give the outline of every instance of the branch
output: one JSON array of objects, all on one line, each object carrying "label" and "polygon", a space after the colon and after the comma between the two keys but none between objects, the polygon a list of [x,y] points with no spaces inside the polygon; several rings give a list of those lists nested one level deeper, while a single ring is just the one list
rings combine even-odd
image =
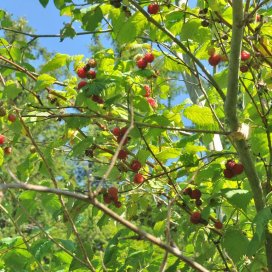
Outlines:
[{"label": "branch", "polygon": [[178,248],[174,248],[168,245],[163,242],[158,238],[140,229],[136,226],[127,220],[123,218],[114,212],[106,206],[98,201],[97,199],[93,198],[93,199],[84,194],[53,188],[38,185],[28,184],[20,182],[18,183],[0,184],[0,190],[13,189],[18,189],[29,190],[44,193],[51,193],[56,194],[62,196],[66,196],[81,200],[90,203],[115,220],[127,228],[138,234],[140,236],[152,243],[167,251],[186,263],[197,271],[204,272],[210,272],[208,270],[198,263],[183,255]]}]

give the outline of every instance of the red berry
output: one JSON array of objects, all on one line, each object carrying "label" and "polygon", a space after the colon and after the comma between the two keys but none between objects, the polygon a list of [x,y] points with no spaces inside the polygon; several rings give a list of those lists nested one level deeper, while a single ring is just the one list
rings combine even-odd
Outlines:
[{"label": "red berry", "polygon": [[193,191],[192,189],[191,198],[194,199],[200,199],[202,194],[200,190],[198,189],[194,189]]},{"label": "red berry", "polygon": [[145,69],[147,67],[147,63],[146,60],[145,60],[142,58],[140,58],[137,62],[137,64],[138,68],[143,69]]},{"label": "red berry", "polygon": [[119,159],[123,160],[127,158],[128,154],[126,150],[120,150],[118,155],[118,159]]},{"label": "red berry", "polygon": [[119,127],[115,127],[115,129],[114,127],[112,131],[113,135],[118,136],[120,135],[120,128]]},{"label": "red berry", "polygon": [[97,65],[97,63],[95,59],[90,59],[88,60],[88,64],[91,68],[95,68]]},{"label": "red berry", "polygon": [[86,78],[87,77],[87,73],[85,69],[82,67],[83,68],[79,68],[77,71],[77,73],[78,77],[82,78]]},{"label": "red berry", "polygon": [[102,99],[103,98],[98,95],[92,95],[92,100],[97,103],[99,104],[103,104],[104,102],[104,100]]},{"label": "red berry", "polygon": [[[123,137],[123,135],[119,135],[117,138],[117,142],[120,143]],[[126,145],[128,142],[130,138],[128,137],[126,137],[124,141],[123,145]]]},{"label": "red berry", "polygon": [[192,188],[190,187],[188,187],[184,189],[183,192],[184,195],[188,195],[191,196],[192,192]]},{"label": "red berry", "polygon": [[251,56],[250,53],[244,50],[241,52],[241,60],[244,61],[248,60],[250,57]]},{"label": "red berry", "polygon": [[200,212],[196,212],[198,211],[194,212],[193,212],[190,217],[190,219],[191,223],[196,224],[200,223],[201,221],[201,216]]},{"label": "red berry", "polygon": [[151,52],[149,52],[145,54],[143,59],[148,63],[152,63],[155,57],[154,56]]},{"label": "red berry", "polygon": [[115,206],[115,207],[120,208],[122,205],[120,201],[116,201],[114,202]]},{"label": "red berry", "polygon": [[151,89],[148,85],[144,85],[144,87],[145,91],[146,91],[144,95],[145,97],[149,97],[151,93]]},{"label": "red berry", "polygon": [[87,83],[86,81],[82,81],[78,83],[78,85],[77,89],[79,90],[88,84]]},{"label": "red berry", "polygon": [[122,129],[121,127],[120,134],[120,135],[124,135],[126,132],[128,128],[127,127],[123,127]]},{"label": "red berry", "polygon": [[16,115],[11,113],[11,114],[8,115],[8,120],[11,122],[15,122],[17,117],[16,116]]},{"label": "red berry", "polygon": [[153,4],[149,4],[148,6],[148,10],[147,8],[149,14],[157,14],[158,13],[160,8],[158,4],[154,3]]},{"label": "red berry", "polygon": [[115,187],[111,187],[108,189],[108,193],[112,200],[113,199],[114,201],[118,201],[118,189]]},{"label": "red berry", "polygon": [[240,71],[243,73],[246,73],[249,69],[247,65],[241,65],[240,67]]},{"label": "red berry", "polygon": [[216,50],[215,49],[214,47],[210,47],[209,49],[208,47],[208,53],[210,56],[214,55]]},{"label": "red berry", "polygon": [[146,99],[149,104],[152,108],[157,108],[158,104],[157,106],[157,103],[155,99],[151,97],[147,97]]},{"label": "red berry", "polygon": [[257,22],[261,22],[261,16],[258,14],[256,14],[256,20]]},{"label": "red berry", "polygon": [[0,145],[4,144],[5,140],[5,136],[0,134]]},{"label": "red berry", "polygon": [[132,171],[137,172],[139,171],[142,165],[141,164],[138,160],[133,160],[131,163],[130,167]]},{"label": "red berry", "polygon": [[12,153],[12,147],[5,147],[4,150],[4,154],[8,155]]},{"label": "red berry", "polygon": [[195,202],[196,206],[198,206],[198,207],[202,205],[202,200],[200,199],[196,199]]},{"label": "red berry", "polygon": [[238,175],[242,173],[244,170],[244,168],[242,164],[238,163],[239,164],[235,164],[232,170],[234,174],[234,175]]},{"label": "red berry", "polygon": [[144,178],[142,174],[138,173],[136,173],[134,177],[134,181],[136,184],[140,184],[144,182]]},{"label": "red berry", "polygon": [[235,164],[236,164],[235,161],[231,160],[228,160],[225,165],[226,169],[232,170]]},{"label": "red berry", "polygon": [[223,226],[222,222],[218,221],[217,220],[214,224],[214,227],[217,229],[222,229],[223,227]]},{"label": "red berry", "polygon": [[217,54],[214,54],[210,56],[208,60],[208,61],[211,66],[215,66],[219,64],[221,60],[221,56]]},{"label": "red berry", "polygon": [[107,193],[103,195],[103,197],[104,203],[109,204],[110,204],[112,200],[111,196]]},{"label": "red berry", "polygon": [[230,179],[235,176],[235,175],[232,170],[228,169],[224,169],[224,173],[223,171],[225,177]]},{"label": "red berry", "polygon": [[88,70],[87,77],[87,78],[91,79],[95,79],[96,77],[96,72],[94,70],[90,70],[89,72]]}]

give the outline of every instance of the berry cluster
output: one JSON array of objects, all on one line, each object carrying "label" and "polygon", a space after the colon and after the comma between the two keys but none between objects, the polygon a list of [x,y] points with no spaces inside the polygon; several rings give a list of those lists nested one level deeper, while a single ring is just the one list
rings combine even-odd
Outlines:
[{"label": "berry cluster", "polygon": [[184,189],[183,192],[184,195],[188,195],[190,198],[195,200],[196,207],[197,206],[201,206],[202,204],[201,198],[200,200],[202,194],[200,190],[198,189],[193,189],[190,187],[188,187]]},{"label": "berry cluster", "polygon": [[243,165],[232,160],[228,160],[225,165],[226,168],[224,169],[224,173],[223,171],[225,177],[230,179],[231,178],[242,173],[244,169]]},{"label": "berry cluster", "polygon": [[118,199],[118,189],[115,187],[110,187],[107,192],[103,196],[104,203],[109,204],[113,202],[116,207],[119,208],[121,207],[121,203]]},{"label": "berry cluster", "polygon": [[210,25],[209,20],[206,16],[206,15],[208,12],[208,8],[203,8],[205,9],[200,9],[199,14],[199,16],[202,20],[201,25],[204,27],[208,27]]},{"label": "berry cluster", "polygon": [[[94,80],[96,77],[96,71],[90,68],[95,68],[97,65],[95,59],[89,59],[86,65],[77,69],[77,74],[79,78],[84,79]],[[98,95],[92,95],[91,98],[93,101],[99,104],[103,104],[104,102],[104,100]],[[86,86],[89,83],[85,80],[78,82],[78,84],[77,89],[79,90]]]},{"label": "berry cluster", "polygon": [[[112,131],[113,135],[117,137],[117,142],[120,143],[125,134],[127,130],[127,127],[124,127],[120,129],[119,127],[115,127]],[[124,141],[123,145],[126,145],[130,139],[130,137],[126,137],[126,139]]]},{"label": "berry cluster", "polygon": [[241,52],[241,60],[243,63],[242,65],[241,63],[240,70],[242,73],[246,73],[249,69],[249,67],[247,63],[247,62],[250,58],[251,57],[250,53],[244,50],[242,51]]},{"label": "berry cluster", "polygon": [[138,68],[141,69],[145,69],[147,67],[148,63],[152,63],[153,62],[155,58],[152,52],[147,52],[144,56],[139,58],[136,63]]},{"label": "berry cluster", "polygon": [[149,104],[152,108],[157,108],[158,105],[157,104],[156,100],[154,98],[150,97],[151,93],[151,89],[148,85],[144,85],[144,87],[143,87],[145,91],[144,97],[146,97],[146,99]]}]

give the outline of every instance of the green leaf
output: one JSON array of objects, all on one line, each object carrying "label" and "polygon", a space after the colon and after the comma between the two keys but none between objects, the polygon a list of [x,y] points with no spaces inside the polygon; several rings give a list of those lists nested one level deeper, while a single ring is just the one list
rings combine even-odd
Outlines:
[{"label": "green leaf", "polygon": [[197,105],[193,105],[188,107],[184,110],[184,116],[190,120],[194,123],[199,127],[209,129],[214,129],[218,127],[213,117],[212,111],[207,107],[202,107]]},{"label": "green leaf", "polygon": [[242,256],[246,254],[246,251],[248,247],[249,242],[247,238],[242,232],[242,231],[234,229],[230,229],[228,230],[227,230],[223,237],[222,246],[223,248],[233,260],[236,264],[242,257]]},{"label": "green leaf", "polygon": [[2,148],[0,148],[0,166],[3,164],[4,160],[4,152]]},{"label": "green leaf", "polygon": [[30,261],[32,257],[30,253],[27,250],[23,249],[11,249],[11,250],[1,256],[5,262],[6,268],[9,268],[10,271],[22,271],[22,268],[26,266]]},{"label": "green leaf", "polygon": [[40,4],[45,8],[49,2],[49,0],[39,0]]},{"label": "green leaf", "polygon": [[231,204],[237,208],[240,208],[246,211],[246,209],[249,203],[252,198],[252,193],[246,190],[238,189],[223,189],[222,192],[225,196],[230,204]]},{"label": "green leaf", "polygon": [[53,194],[42,194],[40,197],[42,204],[43,208],[47,210],[49,213],[53,215],[53,214],[61,209],[61,205],[58,196]]},{"label": "green leaf", "polygon": [[82,141],[73,147],[73,151],[72,156],[75,156],[82,155],[88,147],[90,147],[93,142],[93,138],[91,137],[89,137],[82,140]]},{"label": "green leaf", "polygon": [[55,82],[56,80],[55,78],[47,74],[41,74],[37,79],[36,86],[35,84],[34,90],[37,91],[43,90],[45,88],[49,86]]},{"label": "green leaf", "polygon": [[165,148],[165,149],[157,154],[156,155],[157,159],[160,160],[165,161],[169,159],[172,159],[180,157],[181,153],[181,149],[177,148]]},{"label": "green leaf", "polygon": [[93,31],[96,29],[103,18],[103,14],[101,8],[96,6],[97,7],[92,8],[92,10],[87,11],[86,14],[83,15],[82,20],[83,25],[83,29],[89,31]]},{"label": "green leaf", "polygon": [[120,44],[127,43],[134,41],[137,35],[138,36],[146,27],[147,21],[143,14],[139,12],[136,12],[131,16],[125,24],[123,24],[121,28],[117,34],[117,40]]},{"label": "green leaf", "polygon": [[11,81],[7,81],[6,84],[5,89],[4,87],[3,97],[7,97],[9,99],[14,99],[21,93],[22,89],[17,86],[17,84],[10,80]]},{"label": "green leaf", "polygon": [[65,0],[54,0],[55,7],[58,9],[61,9],[65,4]]},{"label": "green leaf", "polygon": [[160,221],[156,222],[155,226],[154,227],[154,234],[157,236],[159,236],[163,234],[165,230],[166,221],[164,220],[162,221]]},{"label": "green leaf", "polygon": [[45,73],[50,72],[54,70],[58,69],[65,65],[68,57],[69,57],[68,55],[64,54],[57,53],[56,55],[43,66],[40,72],[41,73]]}]

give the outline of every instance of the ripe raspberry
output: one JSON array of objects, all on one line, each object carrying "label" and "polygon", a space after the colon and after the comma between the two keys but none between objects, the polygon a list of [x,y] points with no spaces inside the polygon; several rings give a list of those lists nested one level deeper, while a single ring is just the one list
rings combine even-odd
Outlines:
[{"label": "ripe raspberry", "polygon": [[103,195],[103,199],[104,203],[109,204],[110,204],[112,200],[109,194],[107,193]]},{"label": "ripe raspberry", "polygon": [[142,58],[141,58],[136,62],[138,63],[136,63],[139,69],[145,69],[147,67],[147,63],[146,60],[145,60]]},{"label": "ripe raspberry", "polygon": [[234,174],[234,175],[238,175],[241,174],[244,170],[244,166],[242,164],[238,163],[239,164],[235,164],[232,170]]},{"label": "ripe raspberry", "polygon": [[127,158],[128,154],[126,150],[120,150],[118,155],[118,159],[125,160]]},{"label": "ripe raspberry", "polygon": [[198,189],[194,189],[193,191],[192,189],[191,198],[194,199],[200,199],[202,194],[200,190]]},{"label": "ripe raspberry", "polygon": [[[123,135],[119,135],[117,138],[117,142],[120,143],[123,137]],[[130,139],[129,137],[126,137],[124,141],[123,145],[126,145]]]},{"label": "ripe raspberry", "polygon": [[78,83],[78,85],[77,89],[79,90],[88,84],[87,83],[86,81],[82,81]]},{"label": "ripe raspberry", "polygon": [[192,192],[192,188],[190,187],[188,187],[184,189],[183,192],[184,195],[189,195],[191,197]]},{"label": "ripe raspberry", "polygon": [[120,128],[119,127],[115,127],[115,129],[114,127],[112,131],[113,135],[118,136],[120,135]]},{"label": "ripe raspberry", "polygon": [[226,169],[232,170],[235,164],[236,164],[235,161],[231,160],[228,160],[225,165]]},{"label": "ripe raspberry", "polygon": [[1,134],[0,135],[0,145],[3,145],[5,141],[5,136]]},{"label": "ripe raspberry", "polygon": [[108,193],[112,200],[113,199],[114,201],[118,201],[118,189],[115,187],[111,187],[108,189]]},{"label": "ripe raspberry", "polygon": [[102,99],[103,98],[98,95],[92,95],[92,100],[97,103],[99,104],[103,104],[104,102],[104,100]]},{"label": "ripe raspberry", "polygon": [[87,72],[87,78],[90,79],[95,79],[96,77],[96,72],[93,70],[91,70]]},{"label": "ripe raspberry", "polygon": [[154,3],[153,4],[149,4],[148,6],[148,10],[147,8],[149,14],[157,14],[158,13],[160,8],[158,4]]},{"label": "ripe raspberry", "polygon": [[82,78],[86,78],[87,77],[87,73],[85,69],[82,67],[78,69],[77,72],[78,77]]},{"label": "ripe raspberry", "polygon": [[223,226],[222,222],[218,221],[214,223],[214,227],[217,229],[222,229],[223,227]]},{"label": "ripe raspberry", "polygon": [[214,54],[210,56],[208,60],[208,61],[211,66],[215,66],[219,64],[221,60],[221,56],[217,54]]},{"label": "ripe raspberry", "polygon": [[114,204],[116,208],[120,208],[122,205],[123,204],[119,201],[115,201]]},{"label": "ripe raspberry", "polygon": [[240,70],[242,73],[246,73],[249,69],[250,68],[246,65],[242,65],[240,66]]},{"label": "ripe raspberry", "polygon": [[8,115],[8,120],[11,122],[15,122],[17,118],[16,115],[11,113],[11,114]]},{"label": "ripe raspberry", "polygon": [[138,173],[136,173],[134,177],[134,181],[136,184],[140,184],[144,182],[144,178],[142,174]]},{"label": "ripe raspberry", "polygon": [[235,176],[235,175],[232,170],[228,169],[224,169],[224,173],[223,171],[225,177],[230,179]]},{"label": "ripe raspberry", "polygon": [[190,219],[191,223],[196,224],[200,223],[201,221],[201,216],[200,212],[196,212],[198,211],[194,212],[193,212],[190,217]]},{"label": "ripe raspberry", "polygon": [[151,52],[149,52],[145,54],[143,59],[148,63],[152,63],[155,57],[154,56]]},{"label": "ripe raspberry", "polygon": [[157,108],[158,104],[157,106],[157,103],[155,99],[151,97],[147,97],[146,99],[149,104],[152,108]]},{"label": "ripe raspberry", "polygon": [[250,57],[251,56],[250,53],[244,50],[241,52],[241,60],[244,61],[248,60]]},{"label": "ripe raspberry", "polygon": [[120,134],[120,135],[124,135],[126,132],[128,128],[127,127],[123,127],[122,129],[121,127]]},{"label": "ripe raspberry", "polygon": [[144,96],[147,97],[149,97],[151,94],[151,89],[148,85],[144,85],[145,92]]},{"label": "ripe raspberry", "polygon": [[133,160],[131,163],[130,167],[133,172],[138,172],[142,166],[140,162],[137,160]]}]

